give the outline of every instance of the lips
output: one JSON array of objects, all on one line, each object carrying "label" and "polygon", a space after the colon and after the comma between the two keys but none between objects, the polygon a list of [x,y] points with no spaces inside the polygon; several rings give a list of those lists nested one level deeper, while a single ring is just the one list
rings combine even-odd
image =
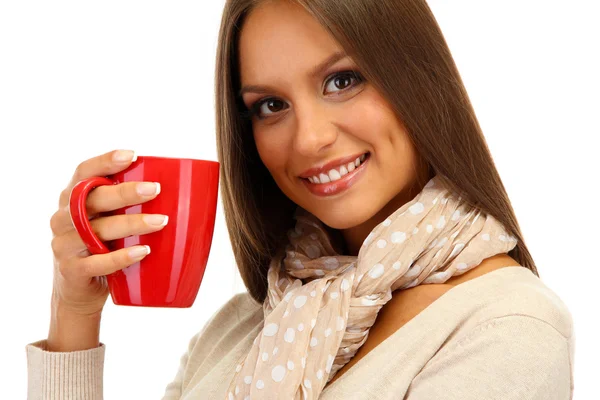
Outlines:
[{"label": "lips", "polygon": [[369,153],[367,152],[344,157],[327,163],[321,166],[312,168],[302,173],[300,177],[316,184],[322,184],[336,181],[360,166],[362,162],[364,162],[369,155]]},{"label": "lips", "polygon": [[359,155],[359,166],[337,179],[327,182],[315,181],[313,177],[300,179],[301,181],[309,191],[315,195],[322,197],[327,196],[332,196],[345,191],[358,182],[361,176],[363,176],[370,161],[370,154],[367,153],[362,162]]}]

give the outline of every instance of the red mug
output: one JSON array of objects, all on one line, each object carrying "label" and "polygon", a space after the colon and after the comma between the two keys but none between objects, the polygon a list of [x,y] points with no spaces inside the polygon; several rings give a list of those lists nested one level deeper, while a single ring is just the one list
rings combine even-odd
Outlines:
[{"label": "red mug", "polygon": [[[219,177],[219,163],[214,161],[177,158],[140,156],[127,169],[109,177],[92,177],[78,182],[71,191],[69,202],[71,219],[76,230],[92,254],[104,254],[114,250],[137,245],[149,245],[152,252],[140,261],[106,276],[113,303],[117,305],[188,308],[193,305],[201,284],[211,247],[216,213]],[[136,213],[169,215],[169,222],[162,230],[141,235],[135,235],[103,243],[91,229],[86,207],[88,193],[98,186],[134,182],[158,182],[161,186],[161,194],[147,202],[122,208],[102,215],[132,214]]]}]

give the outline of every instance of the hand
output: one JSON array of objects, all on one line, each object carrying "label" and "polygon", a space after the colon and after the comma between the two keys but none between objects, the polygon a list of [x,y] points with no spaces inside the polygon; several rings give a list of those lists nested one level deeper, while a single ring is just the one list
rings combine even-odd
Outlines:
[{"label": "hand", "polygon": [[[125,169],[131,165],[134,155],[133,151],[113,151],[84,161],[78,166],[70,182],[60,195],[59,208],[51,218],[50,223],[53,234],[52,247],[54,258],[54,274],[52,299],[53,311],[60,306],[61,312],[84,317],[99,315],[104,307],[109,293],[105,275],[111,274],[143,259],[150,251],[149,246],[134,246],[110,252],[106,254],[91,255],[72,224],[68,207],[70,193],[76,183],[89,177],[112,175]],[[159,231],[168,223],[168,217],[160,214],[132,214],[98,217],[100,213],[146,202],[156,197],[160,191],[160,184],[148,182],[127,182],[122,184],[101,186],[94,189],[89,193],[86,205],[92,229],[101,241],[107,241]]]}]

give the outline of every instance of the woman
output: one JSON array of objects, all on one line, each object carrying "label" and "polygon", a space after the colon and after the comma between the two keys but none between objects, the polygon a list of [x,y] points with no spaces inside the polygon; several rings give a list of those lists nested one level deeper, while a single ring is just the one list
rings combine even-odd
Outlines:
[{"label": "woman", "polygon": [[[225,6],[217,55],[218,152],[222,167],[222,197],[232,245],[248,293],[236,295],[192,338],[174,381],[167,386],[164,399],[464,399],[566,399],[572,396],[573,329],[569,311],[555,294],[541,282],[455,66],[435,19],[424,1],[229,0]],[[126,249],[107,255],[66,256],[86,249],[73,230],[64,209],[71,184],[61,196],[61,209],[52,217],[56,261],[52,324],[48,339],[28,345],[30,396],[56,399],[82,386],[89,397],[101,397],[104,345],[98,341],[99,318],[108,293],[92,278],[126,267],[144,256],[130,257]],[[98,188],[89,196],[90,215],[150,200],[156,196],[155,186],[148,196],[137,195],[135,183]],[[93,219],[101,237],[113,238],[161,230],[161,217],[153,228],[139,215],[129,215],[126,220]],[[133,152],[113,152],[81,163],[72,183],[89,176],[112,174],[129,166]],[[125,155],[125,162],[113,162],[114,155]],[[55,392],[61,380],[63,393]]]}]

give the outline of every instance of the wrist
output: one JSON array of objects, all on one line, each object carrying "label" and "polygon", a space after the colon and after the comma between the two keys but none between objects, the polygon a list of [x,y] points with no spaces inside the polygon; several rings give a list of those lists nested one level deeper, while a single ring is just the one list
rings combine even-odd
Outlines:
[{"label": "wrist", "polygon": [[47,342],[47,351],[58,352],[67,352],[92,349],[99,346],[99,337],[101,317],[101,313],[97,313],[88,315],[77,314],[63,307],[59,304],[53,304],[52,307],[50,327]]}]

